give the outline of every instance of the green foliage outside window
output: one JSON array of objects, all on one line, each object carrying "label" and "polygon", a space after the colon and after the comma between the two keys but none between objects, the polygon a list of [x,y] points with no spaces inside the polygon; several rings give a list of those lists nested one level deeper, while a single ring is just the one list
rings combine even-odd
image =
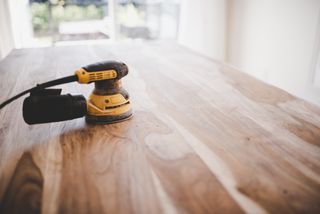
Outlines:
[{"label": "green foliage outside window", "polygon": [[[81,20],[96,19],[102,19],[104,16],[104,6],[100,6],[90,5],[86,6],[70,5],[62,5],[56,4],[58,5],[51,5],[51,19],[53,31],[57,29],[60,22],[75,21]],[[48,32],[50,23],[50,10],[49,3],[37,3],[33,2],[30,7],[32,18],[33,29],[36,34],[45,34]]]}]

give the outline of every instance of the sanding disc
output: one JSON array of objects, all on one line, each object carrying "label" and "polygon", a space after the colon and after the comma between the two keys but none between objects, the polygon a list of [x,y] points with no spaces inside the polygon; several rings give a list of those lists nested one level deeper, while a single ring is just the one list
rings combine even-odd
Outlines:
[{"label": "sanding disc", "polygon": [[86,115],[86,122],[92,124],[109,124],[121,122],[130,119],[133,115],[132,110],[129,111],[123,114],[115,116],[102,116]]}]

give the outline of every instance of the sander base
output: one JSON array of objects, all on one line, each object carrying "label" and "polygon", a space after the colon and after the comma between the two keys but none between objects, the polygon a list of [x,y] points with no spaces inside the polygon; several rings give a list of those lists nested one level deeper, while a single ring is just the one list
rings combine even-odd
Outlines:
[{"label": "sander base", "polygon": [[119,115],[101,116],[90,115],[86,115],[86,117],[85,118],[87,123],[92,124],[110,124],[119,122],[124,121],[130,119],[133,115],[132,110],[129,111]]}]

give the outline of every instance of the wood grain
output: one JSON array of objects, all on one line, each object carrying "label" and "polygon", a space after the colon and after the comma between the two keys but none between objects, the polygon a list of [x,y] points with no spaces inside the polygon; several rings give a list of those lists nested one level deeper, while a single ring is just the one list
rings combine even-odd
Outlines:
[{"label": "wood grain", "polygon": [[14,173],[3,197],[3,200],[1,204],[0,211],[2,213],[40,213],[41,208],[40,204],[42,196],[43,182],[42,175],[39,169],[33,161],[30,153],[26,151],[22,156],[17,165]]},{"label": "wood grain", "polygon": [[[174,44],[156,43],[63,47],[15,50],[0,63],[0,100],[4,100],[19,92],[36,84],[73,73],[77,68],[99,60],[114,59],[126,62],[130,69],[129,76],[123,79],[124,86],[130,93],[135,114],[131,120],[111,125],[86,125],[83,118],[64,122],[29,126],[23,122],[21,112],[23,98],[0,111],[0,213],[106,213],[320,213],[320,109],[281,90],[261,82],[221,62],[208,59]],[[74,83],[61,86],[64,93],[89,95],[93,86]]]}]

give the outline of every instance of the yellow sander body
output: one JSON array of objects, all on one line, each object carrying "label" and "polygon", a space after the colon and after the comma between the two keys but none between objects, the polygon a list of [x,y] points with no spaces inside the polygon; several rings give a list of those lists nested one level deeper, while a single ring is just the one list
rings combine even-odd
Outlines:
[{"label": "yellow sander body", "polygon": [[115,61],[106,61],[108,62],[92,64],[82,68],[76,71],[76,75],[78,76],[78,82],[85,84],[93,82],[95,83],[95,87],[92,93],[87,101],[87,110],[86,121],[89,123],[99,123],[104,124],[113,123],[121,121],[128,119],[132,116],[132,110],[129,95],[127,91],[123,88],[121,82],[121,78],[128,74],[128,67],[124,63],[120,63]]}]

